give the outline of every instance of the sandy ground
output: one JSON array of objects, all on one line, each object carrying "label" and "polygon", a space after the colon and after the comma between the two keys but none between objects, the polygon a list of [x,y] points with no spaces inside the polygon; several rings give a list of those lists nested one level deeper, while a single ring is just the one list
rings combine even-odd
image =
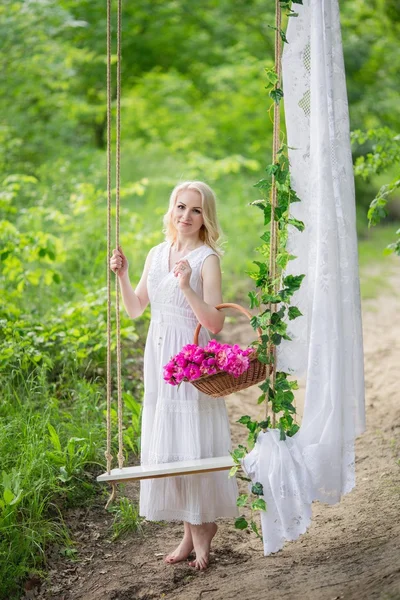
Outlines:
[{"label": "sandy ground", "polygon": [[[295,542],[287,543],[281,551],[268,557],[263,556],[261,544],[254,536],[235,530],[231,520],[221,521],[214,543],[209,570],[199,573],[184,563],[170,566],[163,563],[163,555],[175,547],[181,538],[182,527],[178,524],[144,524],[144,534],[131,534],[115,542],[110,542],[112,517],[104,509],[106,494],[91,510],[77,509],[69,511],[65,518],[77,546],[79,559],[73,563],[61,557],[57,549],[48,552],[49,579],[25,596],[42,600],[211,600],[234,599],[249,600],[254,598],[316,600],[400,600],[400,594],[400,356],[400,305],[399,292],[363,304],[363,318],[366,388],[367,430],[356,442],[356,487],[335,506],[314,503],[312,523],[308,531]],[[257,415],[256,399],[258,390],[256,386],[239,395],[233,395],[227,398],[234,442],[244,441],[244,428],[234,422],[243,414]],[[245,342],[252,338],[252,331],[246,320],[226,325],[227,339]],[[126,484],[124,494],[136,501],[138,494],[138,484]],[[393,274],[392,286],[400,292],[400,267]],[[297,406],[300,416],[303,390],[299,390]]]}]

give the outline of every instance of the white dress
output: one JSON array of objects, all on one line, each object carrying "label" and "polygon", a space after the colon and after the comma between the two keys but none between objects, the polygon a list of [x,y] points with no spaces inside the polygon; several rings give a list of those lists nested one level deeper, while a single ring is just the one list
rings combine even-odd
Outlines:
[{"label": "white dress", "polygon": [[[146,465],[228,455],[231,449],[230,428],[224,399],[210,397],[198,391],[192,384],[183,381],[179,388],[166,383],[163,378],[163,366],[188,343],[193,343],[193,335],[198,322],[179,285],[172,269],[169,273],[170,242],[164,242],[155,247],[148,276],[148,291],[151,308],[151,320],[145,347],[144,362],[144,396],[142,416],[141,451],[141,463]],[[238,493],[236,479],[228,477],[227,471],[195,475],[178,476],[141,481],[140,494],[140,515],[152,521],[186,521],[193,524],[211,522],[220,517],[235,517],[238,513],[236,502]],[[201,268],[206,257],[215,253],[209,246],[203,245],[190,252],[186,257],[192,269],[190,285],[202,298]],[[209,332],[202,327],[199,338],[199,345],[205,346],[210,338]]]}]

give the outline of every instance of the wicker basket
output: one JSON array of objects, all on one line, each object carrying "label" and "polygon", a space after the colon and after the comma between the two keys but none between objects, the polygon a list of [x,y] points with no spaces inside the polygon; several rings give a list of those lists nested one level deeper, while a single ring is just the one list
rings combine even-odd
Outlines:
[{"label": "wicker basket", "polygon": [[[225,372],[220,372],[213,375],[204,375],[198,379],[194,380],[190,382],[200,391],[214,398],[225,396],[249,387],[258,383],[266,378],[266,364],[260,362],[257,357],[255,351],[253,355],[249,355],[250,363],[249,368],[237,378]],[[217,309],[228,308],[234,308],[245,314],[250,320],[252,317],[251,313],[241,306],[233,303],[225,303],[216,306]],[[198,345],[198,340],[201,324],[199,323],[195,330],[193,343]],[[261,338],[262,330],[258,329],[259,338]]]}]

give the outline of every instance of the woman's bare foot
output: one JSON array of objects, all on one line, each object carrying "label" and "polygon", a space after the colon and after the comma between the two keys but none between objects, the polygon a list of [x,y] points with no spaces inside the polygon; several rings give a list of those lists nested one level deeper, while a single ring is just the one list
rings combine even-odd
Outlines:
[{"label": "woman's bare foot", "polygon": [[201,525],[190,525],[196,556],[196,560],[189,562],[189,565],[194,567],[199,570],[205,570],[208,566],[211,542],[216,533],[218,528],[215,523],[205,523]]},{"label": "woman's bare foot", "polygon": [[169,564],[173,564],[184,560],[188,558],[194,547],[193,543],[191,530],[189,524],[186,522],[184,522],[184,535],[183,539],[176,549],[171,553],[165,557],[164,561]]}]

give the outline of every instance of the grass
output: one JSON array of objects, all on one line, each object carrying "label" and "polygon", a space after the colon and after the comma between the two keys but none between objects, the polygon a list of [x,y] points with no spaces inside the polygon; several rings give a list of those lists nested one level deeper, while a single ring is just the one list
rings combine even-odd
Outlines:
[{"label": "grass", "polygon": [[399,258],[395,255],[385,255],[384,251],[387,245],[391,243],[395,238],[395,232],[399,227],[399,223],[391,223],[366,230],[358,245],[359,253],[360,282],[361,294],[362,300],[370,300],[386,294],[395,295],[398,293],[394,285],[391,280],[399,264]]}]

